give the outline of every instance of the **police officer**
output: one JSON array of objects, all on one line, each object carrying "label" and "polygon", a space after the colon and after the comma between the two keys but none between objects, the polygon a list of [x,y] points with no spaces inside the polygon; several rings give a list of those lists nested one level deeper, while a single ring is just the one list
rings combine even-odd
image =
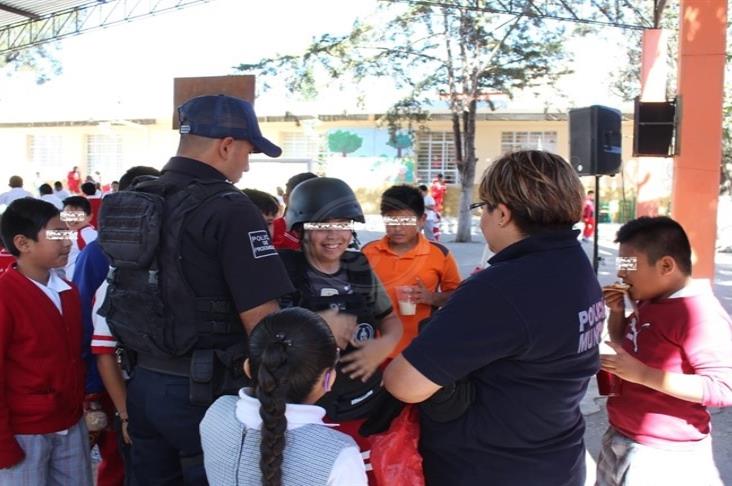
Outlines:
[{"label": "police officer", "polygon": [[[262,152],[271,157],[280,156],[281,149],[262,136],[252,104],[237,98],[222,95],[194,97],[178,108],[181,138],[177,154],[164,166],[160,179],[139,183],[133,190],[112,194],[105,199],[100,240],[113,265],[108,293],[100,314],[105,315],[112,330],[136,361],[128,388],[129,433],[133,444],[132,462],[135,475],[143,485],[206,485],[198,426],[209,404],[221,394],[234,393],[245,384],[241,366],[246,348],[246,336],[264,316],[278,309],[277,299],[293,290],[285,270],[272,244],[264,220],[252,201],[233,186],[249,168],[249,154]],[[156,208],[162,207],[160,240],[152,263],[124,260],[125,249],[155,232]],[[123,214],[145,207],[145,215],[120,224]],[[117,237],[137,230],[137,238]],[[158,298],[164,311],[155,313]],[[147,250],[128,253],[135,257]],[[161,207],[153,204],[156,200],[164,201]],[[131,229],[129,221],[139,225]]]}]

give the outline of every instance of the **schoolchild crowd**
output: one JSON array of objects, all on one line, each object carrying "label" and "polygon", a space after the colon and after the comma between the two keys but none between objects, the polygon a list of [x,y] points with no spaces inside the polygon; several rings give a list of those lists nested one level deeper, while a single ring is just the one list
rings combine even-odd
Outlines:
[{"label": "schoolchild crowd", "polygon": [[[68,196],[58,202],[21,193],[23,180],[11,179],[11,198],[0,220],[0,485],[93,485],[90,447],[98,445],[103,462],[98,467],[96,485],[584,485],[585,477],[584,423],[578,405],[591,379],[602,369],[620,379],[620,391],[608,399],[609,422],[597,468],[597,485],[722,485],[713,458],[708,408],[732,405],[732,323],[708,286],[691,278],[691,249],[686,232],[669,217],[639,217],[617,231],[621,284],[601,289],[572,227],[584,217],[584,191],[572,169],[561,157],[540,151],[513,152],[495,161],[480,181],[480,227],[494,255],[486,268],[462,282],[453,254],[435,238],[446,186],[440,176],[434,198],[424,186],[394,185],[383,192],[380,204],[386,235],[359,248],[353,224],[365,221],[354,192],[343,180],[300,173],[289,180],[281,199],[255,189],[236,190],[232,185],[246,170],[249,152],[259,151],[277,157],[279,148],[261,136],[251,104],[224,96],[193,98],[179,109],[182,127],[180,151],[163,170],[134,166],[120,180],[120,193],[93,204],[84,196]],[[134,327],[139,307],[174,308],[178,326],[183,316],[202,316],[196,337],[183,354],[161,351],[164,344],[183,345],[164,332],[157,337]],[[123,244],[135,245],[161,214],[160,262],[166,251],[180,264],[175,277],[188,283],[182,298],[172,303],[169,267],[140,263]],[[418,481],[372,446],[378,437],[395,437],[406,416],[419,416],[409,455],[419,458]],[[163,200],[162,213],[147,213],[132,224],[122,211]],[[217,288],[194,276],[209,275],[215,263]],[[609,333],[608,351],[598,353],[604,325]],[[139,226],[139,238],[122,238]],[[165,314],[149,314],[165,326]],[[240,218],[221,219],[227,210]],[[241,277],[241,267],[255,273]]]}]

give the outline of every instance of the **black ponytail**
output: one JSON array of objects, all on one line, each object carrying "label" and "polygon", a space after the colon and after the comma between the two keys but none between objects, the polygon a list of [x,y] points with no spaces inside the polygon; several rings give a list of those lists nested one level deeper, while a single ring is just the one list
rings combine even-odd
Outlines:
[{"label": "black ponytail", "polygon": [[260,402],[260,414],[262,421],[260,451],[260,468],[262,475],[262,486],[280,486],[282,482],[282,464],[286,438],[287,423],[285,412],[287,403],[302,403],[310,394],[317,381],[325,370],[334,366],[337,355],[337,347],[330,329],[319,315],[302,308],[291,308],[266,316],[253,330],[249,340],[250,364],[256,387],[256,395]]},{"label": "black ponytail", "polygon": [[263,486],[281,486],[282,473],[281,469],[287,423],[285,416],[287,391],[287,383],[288,355],[287,344],[280,341],[276,341],[269,344],[262,353],[256,378],[257,384],[257,396],[260,402],[260,414],[262,421],[260,451],[260,466]]}]

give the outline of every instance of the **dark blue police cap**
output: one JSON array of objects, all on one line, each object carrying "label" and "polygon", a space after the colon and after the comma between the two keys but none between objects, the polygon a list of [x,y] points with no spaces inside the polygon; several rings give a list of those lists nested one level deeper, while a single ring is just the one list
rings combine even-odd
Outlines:
[{"label": "dark blue police cap", "polygon": [[178,108],[180,126],[179,130],[181,134],[191,134],[209,138],[215,138],[219,139],[229,137],[239,140],[245,140],[253,144],[253,153],[263,153],[271,157],[279,157],[282,152],[281,148],[262,136],[252,104],[242,99],[224,95],[208,95],[193,98],[187,101]]}]

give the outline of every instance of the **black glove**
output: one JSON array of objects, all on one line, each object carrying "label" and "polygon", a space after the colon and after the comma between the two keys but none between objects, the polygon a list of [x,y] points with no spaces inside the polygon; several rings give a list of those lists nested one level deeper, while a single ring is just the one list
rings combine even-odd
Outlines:
[{"label": "black glove", "polygon": [[463,415],[474,401],[475,397],[475,389],[474,385],[467,377],[442,388],[437,392],[425,401],[419,404],[420,412],[424,414],[433,421],[441,423],[449,422],[458,418]]},{"label": "black glove", "polygon": [[375,405],[369,414],[369,416],[359,429],[359,434],[365,437],[375,434],[384,432],[388,430],[392,422],[401,412],[405,405],[404,403],[398,400],[389,393],[384,390],[379,404]]},{"label": "black glove", "polygon": [[[466,377],[444,387],[419,405],[420,412],[424,414],[433,421],[441,423],[449,422],[462,416],[474,401],[475,397],[475,388],[472,382]],[[418,327],[418,332],[423,332],[426,327],[430,324],[430,316],[419,322]]]}]

